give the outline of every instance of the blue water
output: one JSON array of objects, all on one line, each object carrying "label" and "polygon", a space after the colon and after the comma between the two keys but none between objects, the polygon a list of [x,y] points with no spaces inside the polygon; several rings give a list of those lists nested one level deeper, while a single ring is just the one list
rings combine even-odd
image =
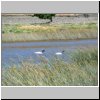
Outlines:
[{"label": "blue water", "polygon": [[[62,52],[60,51],[65,50],[67,53],[64,53],[61,57],[65,59],[66,58],[67,60],[69,55],[68,54],[69,52],[73,52],[73,51],[78,49],[79,47],[92,46],[98,46],[98,40],[96,39],[92,39],[90,40],[85,40],[69,41],[61,41],[45,42],[28,42],[12,43],[2,43],[2,49],[1,56],[2,62],[1,60],[2,67],[8,67],[12,65],[13,64],[18,64],[22,62],[20,61],[30,60],[32,62],[38,63],[39,61],[39,56],[34,53],[34,52],[38,51],[42,51],[40,50],[45,49],[45,51],[43,55],[45,58],[50,59],[55,56],[56,51],[57,52]],[[25,48],[22,48],[22,46],[25,46]]]},{"label": "blue water", "polygon": [[15,47],[20,46],[74,46],[86,44],[88,45],[93,44],[95,44],[99,41],[96,39],[91,39],[93,40],[89,39],[91,40],[83,40],[69,41],[55,41],[51,42],[53,41],[45,42],[27,42],[13,43],[2,43],[2,46],[17,46]]}]

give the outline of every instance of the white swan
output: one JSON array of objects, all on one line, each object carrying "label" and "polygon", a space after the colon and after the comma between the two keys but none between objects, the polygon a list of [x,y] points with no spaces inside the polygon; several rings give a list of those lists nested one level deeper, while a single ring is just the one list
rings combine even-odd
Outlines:
[{"label": "white swan", "polygon": [[43,51],[34,52],[35,54],[42,55],[45,51],[46,50],[41,50]]},{"label": "white swan", "polygon": [[65,52],[63,51],[61,52],[56,52],[55,55],[61,55]]}]

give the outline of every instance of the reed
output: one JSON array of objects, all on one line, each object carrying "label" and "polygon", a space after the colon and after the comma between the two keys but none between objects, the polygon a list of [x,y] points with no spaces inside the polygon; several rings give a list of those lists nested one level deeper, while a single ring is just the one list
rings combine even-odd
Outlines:
[{"label": "reed", "polygon": [[84,39],[97,38],[98,36],[98,31],[96,23],[87,23],[83,24],[79,23],[81,24],[58,24],[54,25],[56,24],[51,25],[45,24],[47,25],[4,25],[2,28],[2,42],[25,42],[30,41],[47,40],[67,40],[80,39]]}]

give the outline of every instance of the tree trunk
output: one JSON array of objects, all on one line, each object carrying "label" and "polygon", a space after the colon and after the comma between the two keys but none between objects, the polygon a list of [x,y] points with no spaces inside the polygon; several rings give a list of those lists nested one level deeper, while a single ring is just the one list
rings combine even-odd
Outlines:
[{"label": "tree trunk", "polygon": [[50,20],[52,23],[52,16]]}]

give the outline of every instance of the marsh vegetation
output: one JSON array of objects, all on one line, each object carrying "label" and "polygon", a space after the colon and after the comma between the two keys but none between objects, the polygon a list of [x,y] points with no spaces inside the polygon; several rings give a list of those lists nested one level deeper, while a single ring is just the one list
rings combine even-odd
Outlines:
[{"label": "marsh vegetation", "polygon": [[79,23],[81,24],[62,24],[46,25],[47,24],[43,25],[18,25],[20,24],[14,25],[5,24],[2,29],[3,32],[2,37],[2,42],[19,42],[36,41],[40,41],[47,40],[45,41],[54,40],[71,40],[82,39],[86,39],[97,38],[98,34],[98,31],[96,23],[89,23],[83,24]]}]

